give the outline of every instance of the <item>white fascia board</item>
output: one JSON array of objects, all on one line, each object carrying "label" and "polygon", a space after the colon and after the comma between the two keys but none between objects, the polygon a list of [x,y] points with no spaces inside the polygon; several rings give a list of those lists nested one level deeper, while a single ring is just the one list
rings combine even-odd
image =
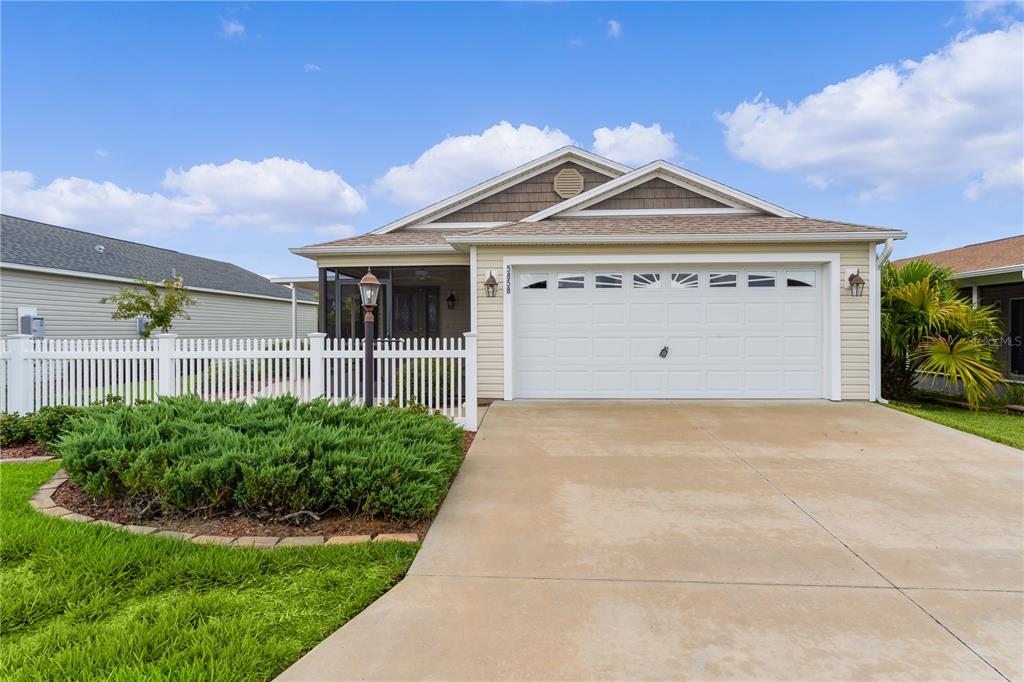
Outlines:
[{"label": "white fascia board", "polygon": [[[5,262],[0,264],[0,271],[8,269],[93,280],[132,284],[139,285],[135,279],[101,274],[44,267]],[[272,296],[233,291],[190,286],[186,284],[186,288],[192,292],[210,293],[224,295],[267,300],[290,304],[290,292],[288,298],[280,298]],[[318,305],[317,301],[296,300],[300,304]],[[159,286],[163,285],[159,282],[150,282]]]},{"label": "white fascia board", "polygon": [[456,230],[483,229],[501,226],[511,224],[512,221],[499,221],[495,222],[446,222],[422,223],[406,226],[405,230]]},{"label": "white fascia board", "polygon": [[469,199],[480,200],[500,191],[513,181],[523,181],[565,161],[572,161],[586,167],[606,173],[610,171],[625,174],[631,172],[631,168],[571,145],[556,150],[461,192],[424,208],[371,232],[371,234],[384,234],[420,222],[428,217],[438,213],[457,210],[460,203]]},{"label": "white fascia board", "polygon": [[906,233],[900,232],[851,232],[847,233],[773,233],[751,234],[698,234],[676,235],[609,235],[605,236],[585,235],[502,236],[492,237],[469,235],[455,235],[447,238],[448,243],[461,245],[512,244],[569,244],[590,243],[601,244],[670,243],[747,242],[751,243],[768,242],[812,242],[867,241],[889,238],[902,239],[906,237]]},{"label": "white fascia board", "polygon": [[268,278],[271,282],[281,284],[319,283],[319,278],[315,275],[313,276],[283,277],[272,277]]},{"label": "white fascia board", "polygon": [[1013,265],[972,271],[955,273],[949,278],[954,279],[965,279],[1004,274],[1012,274],[1020,271],[1024,279],[1024,264]]},{"label": "white fascia board", "polygon": [[302,247],[289,249],[293,254],[309,257],[328,255],[363,254],[369,254],[382,253],[386,254],[405,253],[450,253],[454,251],[451,245],[441,244],[439,245],[394,245],[372,246],[334,246]]},{"label": "white fascia board", "polygon": [[536,222],[552,216],[561,214],[570,209],[577,209],[595,203],[639,184],[654,177],[661,177],[694,191],[709,190],[740,203],[755,207],[775,216],[784,217],[803,217],[798,214],[697,174],[665,161],[659,160],[617,178],[525,218],[520,222]]},{"label": "white fascia board", "polygon": [[761,213],[753,209],[738,207],[728,208],[677,208],[655,209],[585,209],[570,211],[560,214],[560,217],[579,217],[624,216],[661,216],[684,215],[756,215]]}]

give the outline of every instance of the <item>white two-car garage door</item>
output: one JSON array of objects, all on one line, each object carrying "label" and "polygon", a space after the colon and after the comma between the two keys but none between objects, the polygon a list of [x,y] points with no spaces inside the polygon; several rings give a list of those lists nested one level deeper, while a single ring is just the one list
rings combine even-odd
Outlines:
[{"label": "white two-car garage door", "polygon": [[514,396],[524,398],[818,398],[824,395],[823,366],[823,304],[820,267],[811,265],[748,265],[710,266],[607,266],[602,268],[522,266],[512,272],[512,375]]}]

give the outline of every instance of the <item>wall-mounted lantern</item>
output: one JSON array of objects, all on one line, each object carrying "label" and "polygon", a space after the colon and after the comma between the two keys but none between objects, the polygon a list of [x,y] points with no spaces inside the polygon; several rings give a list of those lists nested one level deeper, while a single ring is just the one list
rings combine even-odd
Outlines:
[{"label": "wall-mounted lantern", "polygon": [[852,296],[857,297],[861,296],[863,292],[865,284],[865,280],[860,275],[858,270],[849,276],[848,281]]},{"label": "wall-mounted lantern", "polygon": [[450,310],[454,309],[456,307],[457,299],[454,291],[451,291],[446,299],[447,308]]},{"label": "wall-mounted lantern", "polygon": [[498,283],[491,271],[488,276],[484,283],[485,292],[487,297],[492,298],[497,297]]}]

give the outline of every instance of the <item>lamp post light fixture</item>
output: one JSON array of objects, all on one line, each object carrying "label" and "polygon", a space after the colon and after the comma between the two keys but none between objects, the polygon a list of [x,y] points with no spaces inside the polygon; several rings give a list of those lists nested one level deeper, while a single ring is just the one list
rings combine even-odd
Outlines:
[{"label": "lamp post light fixture", "polygon": [[859,271],[849,275],[848,281],[851,291],[851,295],[855,297],[861,296],[863,292],[865,284],[865,280],[860,276]]},{"label": "lamp post light fixture", "polygon": [[373,357],[374,335],[374,309],[376,308],[381,284],[369,267],[367,272],[362,278],[359,283],[360,296],[365,313],[364,320],[364,370],[363,374],[364,404],[367,408],[373,405],[374,371]]},{"label": "lamp post light fixture", "polygon": [[490,271],[488,277],[484,283],[485,292],[487,297],[492,298],[496,297],[498,288],[498,282]]},{"label": "lamp post light fixture", "polygon": [[454,291],[451,291],[446,299],[446,304],[448,309],[451,310],[456,307],[457,299]]}]

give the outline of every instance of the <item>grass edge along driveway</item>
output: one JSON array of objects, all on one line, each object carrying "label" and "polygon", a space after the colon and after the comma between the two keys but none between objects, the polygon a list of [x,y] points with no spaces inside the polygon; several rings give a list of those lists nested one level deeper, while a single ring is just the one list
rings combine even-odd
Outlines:
[{"label": "grass edge along driveway", "polygon": [[384,593],[406,573],[418,546],[390,543],[266,550],[201,546],[170,539],[139,536],[101,526],[64,521],[39,514],[29,507],[26,500],[60,467],[57,462],[0,464],[0,679],[152,679],[269,680]]},{"label": "grass edge along driveway", "polygon": [[930,404],[912,405],[897,403],[889,403],[890,408],[1000,443],[1024,450],[1024,417],[995,411],[971,411],[961,408]]}]

